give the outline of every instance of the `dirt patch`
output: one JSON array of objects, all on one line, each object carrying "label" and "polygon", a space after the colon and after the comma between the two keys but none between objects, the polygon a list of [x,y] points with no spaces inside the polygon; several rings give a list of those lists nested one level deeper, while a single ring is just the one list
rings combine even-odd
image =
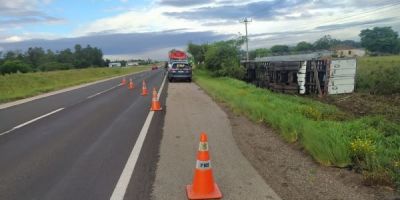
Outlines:
[{"label": "dirt patch", "polygon": [[342,169],[322,166],[318,165],[298,144],[289,144],[282,139],[274,130],[263,124],[257,124],[240,115],[235,114],[223,104],[219,103],[229,117],[234,137],[239,148],[244,155],[258,172],[278,195],[283,199],[310,200],[314,199],[323,200],[321,199],[334,200],[342,199],[351,200],[356,199],[371,200],[375,199],[384,200],[389,200],[400,199],[400,195],[395,193],[389,188],[367,187],[362,184],[362,176],[346,169]]},{"label": "dirt patch", "polygon": [[400,123],[400,94],[384,95],[373,95],[366,93],[353,93],[351,94],[333,95],[327,96],[321,99],[315,97],[314,99],[321,101],[325,103],[334,104],[342,110],[348,113],[352,114],[356,116],[377,115],[385,116],[388,120]]}]

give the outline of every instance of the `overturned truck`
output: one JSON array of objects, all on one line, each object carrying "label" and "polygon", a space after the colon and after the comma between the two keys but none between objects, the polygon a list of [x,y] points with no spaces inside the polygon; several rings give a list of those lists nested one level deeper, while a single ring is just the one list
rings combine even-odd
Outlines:
[{"label": "overturned truck", "polygon": [[246,71],[245,81],[254,84],[259,87],[271,89],[270,90],[284,93],[301,94],[316,94],[323,95],[332,94],[353,93],[355,85],[356,66],[357,66],[355,58],[333,58],[330,53],[311,53],[313,54],[308,54],[281,56],[276,56],[257,58],[252,61],[242,61],[241,64],[245,67]]}]

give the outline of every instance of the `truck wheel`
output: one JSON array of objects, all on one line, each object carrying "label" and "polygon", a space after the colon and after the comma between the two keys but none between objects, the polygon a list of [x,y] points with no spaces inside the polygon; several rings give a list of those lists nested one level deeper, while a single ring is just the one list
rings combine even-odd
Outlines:
[{"label": "truck wheel", "polygon": [[188,82],[192,82],[192,78],[188,78]]},{"label": "truck wheel", "polygon": [[169,82],[172,82],[173,80],[173,78],[169,78]]}]

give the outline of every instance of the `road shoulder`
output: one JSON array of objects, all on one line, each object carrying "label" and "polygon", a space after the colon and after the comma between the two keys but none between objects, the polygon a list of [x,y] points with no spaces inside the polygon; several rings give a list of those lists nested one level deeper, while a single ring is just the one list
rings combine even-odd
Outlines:
[{"label": "road shoulder", "polygon": [[160,159],[157,167],[152,196],[153,199],[186,199],[185,186],[191,183],[196,160],[196,153],[198,145],[198,140],[200,132],[204,131],[208,133],[209,137],[209,142],[212,164],[214,173],[214,177],[224,196],[224,199],[280,199],[276,193],[272,190],[242,154],[236,144],[232,134],[232,129],[228,117],[220,107],[196,85],[192,83],[174,83],[169,85],[166,105],[167,113],[166,113],[160,150]]}]

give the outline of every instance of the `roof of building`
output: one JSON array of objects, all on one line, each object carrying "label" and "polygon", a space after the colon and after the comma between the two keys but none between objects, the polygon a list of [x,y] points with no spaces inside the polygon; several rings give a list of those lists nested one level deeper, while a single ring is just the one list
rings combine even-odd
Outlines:
[{"label": "roof of building", "polygon": [[360,48],[359,48],[348,46],[338,46],[331,49],[334,50],[364,50],[366,49]]}]

